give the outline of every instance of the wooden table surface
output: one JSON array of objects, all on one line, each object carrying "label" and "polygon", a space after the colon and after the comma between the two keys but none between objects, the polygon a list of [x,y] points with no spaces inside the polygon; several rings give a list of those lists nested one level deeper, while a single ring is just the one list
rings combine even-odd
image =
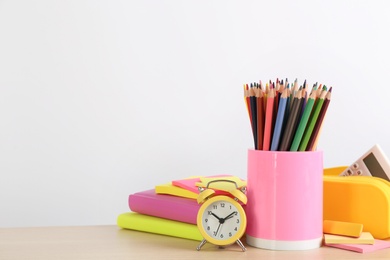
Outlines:
[{"label": "wooden table surface", "polygon": [[349,259],[390,259],[390,248],[364,254],[327,247],[302,251],[277,251],[265,250],[247,246],[247,251],[243,252],[236,244],[222,249],[207,243],[200,251],[195,251],[199,241],[189,240],[128,230],[121,229],[116,226],[72,226],[70,227],[42,227],[20,228],[0,228],[0,260],[29,259],[55,260],[68,259],[95,259],[107,259],[111,260],[120,259],[141,259],[145,260],[172,259],[192,259],[196,260],[203,259],[287,259],[292,260],[296,259],[303,260],[307,259],[316,260],[334,259],[338,260]]}]

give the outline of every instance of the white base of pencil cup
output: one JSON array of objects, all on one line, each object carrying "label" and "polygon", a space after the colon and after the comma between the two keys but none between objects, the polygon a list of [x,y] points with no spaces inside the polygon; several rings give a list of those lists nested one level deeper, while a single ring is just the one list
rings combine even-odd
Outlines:
[{"label": "white base of pencil cup", "polygon": [[248,245],[259,248],[273,250],[306,250],[313,249],[321,247],[322,243],[322,236],[319,238],[309,240],[295,241],[270,240],[252,237],[253,236],[246,235],[246,241]]}]

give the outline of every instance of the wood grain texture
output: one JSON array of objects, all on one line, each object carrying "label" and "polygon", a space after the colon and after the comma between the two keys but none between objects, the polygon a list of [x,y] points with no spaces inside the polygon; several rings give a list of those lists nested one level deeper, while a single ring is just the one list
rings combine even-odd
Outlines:
[{"label": "wood grain texture", "polygon": [[235,244],[224,249],[219,248],[207,243],[200,251],[196,251],[197,241],[176,238],[122,229],[115,226],[76,226],[74,227],[44,227],[22,228],[0,228],[0,260],[38,259],[42,260],[51,259],[61,260],[65,259],[92,260],[107,259],[111,260],[120,259],[151,259],[155,260],[164,259],[192,259],[196,260],[203,259],[223,259],[227,260],[234,259],[287,259],[292,260],[319,259],[323,260],[330,259],[390,259],[390,249],[385,249],[378,251],[364,254],[328,247],[304,251],[278,251],[264,250],[248,246],[246,252],[242,252],[240,248]]}]

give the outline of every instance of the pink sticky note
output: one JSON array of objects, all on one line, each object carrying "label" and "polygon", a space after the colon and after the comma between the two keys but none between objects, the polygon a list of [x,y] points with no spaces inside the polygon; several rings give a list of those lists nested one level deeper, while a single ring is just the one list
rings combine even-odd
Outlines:
[{"label": "pink sticky note", "polygon": [[381,240],[375,239],[375,243],[373,245],[367,244],[325,244],[326,246],[338,248],[348,250],[357,252],[361,253],[365,253],[375,251],[386,248],[390,248],[390,241]]}]

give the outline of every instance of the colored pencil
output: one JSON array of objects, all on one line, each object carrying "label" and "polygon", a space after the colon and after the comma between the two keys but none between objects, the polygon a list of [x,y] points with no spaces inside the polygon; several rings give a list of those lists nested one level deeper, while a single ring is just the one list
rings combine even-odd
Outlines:
[{"label": "colored pencil", "polygon": [[[299,86],[298,81],[296,78],[295,80],[291,87],[291,91],[290,100],[294,100],[292,99],[295,98],[299,90]],[[291,110],[292,103],[291,101],[290,108]]]},{"label": "colored pencil", "polygon": [[[289,116],[291,105],[291,104],[293,100],[291,97],[291,91],[290,86],[288,83],[286,89],[287,87],[289,97],[287,101],[285,114],[284,119],[283,125],[282,128],[284,130],[287,123],[288,118]],[[282,132],[281,134],[283,134]]]},{"label": "colored pencil", "polygon": [[243,85],[244,95],[244,100],[250,121],[254,144],[254,149],[268,151],[312,151],[316,150],[323,123],[331,98],[332,87],[328,90],[326,86],[316,82],[309,93],[307,87],[308,85],[306,79],[301,87],[296,79],[292,84],[288,83],[288,79],[282,80],[276,77],[276,82],[269,80],[263,85],[262,81],[252,83]]},{"label": "colored pencil", "polygon": [[308,100],[306,106],[305,104],[304,110],[297,129],[294,136],[290,149],[290,151],[297,151],[299,147],[301,141],[307,124],[313,108],[316,97],[316,93],[317,92],[313,91]]},{"label": "colored pencil", "polygon": [[291,110],[287,121],[285,130],[284,130],[282,138],[279,149],[281,151],[288,151],[291,145],[291,143],[296,127],[299,117],[299,115],[303,100],[302,97],[302,91],[298,91],[298,93],[294,98],[291,106]]},{"label": "colored pencil", "polygon": [[[314,142],[312,150],[313,150],[313,151],[317,149],[317,145],[319,140],[319,137],[321,134],[323,126],[323,124],[321,124],[321,125],[318,132],[317,136]],[[322,121],[326,120],[325,119],[326,115],[325,113],[323,120]],[[322,88],[327,89],[325,85],[324,86],[324,87]]]},{"label": "colored pencil", "polygon": [[305,87],[301,87],[302,97],[303,98],[301,110],[299,116],[299,120],[301,120],[306,104],[307,100],[307,91]]},{"label": "colored pencil", "polygon": [[255,149],[257,149],[257,114],[256,103],[256,99],[254,91],[252,84],[251,83],[250,92],[250,99],[251,115],[252,133],[253,133],[254,143]]},{"label": "colored pencil", "polygon": [[320,130],[324,120],[324,118],[330,102],[331,100],[332,87],[330,87],[327,93],[323,104],[317,120],[311,136],[307,146],[306,151],[314,151],[316,148],[316,143],[318,139]]},{"label": "colored pencil", "polygon": [[263,90],[259,87],[258,87],[255,93],[256,97],[256,101],[257,113],[256,111],[257,117],[257,150],[262,150],[263,148],[264,125],[265,114],[264,107],[264,95]]},{"label": "colored pencil", "polygon": [[270,149],[271,135],[273,128],[272,130],[273,115],[274,109],[275,93],[275,89],[271,87],[267,96],[267,101],[265,113],[265,120],[264,131],[263,146],[263,150],[267,151]]},{"label": "colored pencil", "polygon": [[316,123],[322,107],[324,102],[325,97],[328,91],[324,90],[321,93],[320,97],[318,99],[315,103],[315,105],[313,109],[312,115],[310,118],[306,129],[301,142],[299,146],[299,151],[305,151],[308,143],[312,134],[314,127]]},{"label": "colored pencil", "polygon": [[279,94],[280,87],[278,82],[277,86],[278,84],[277,88],[274,88],[274,104],[273,108],[272,125],[272,131],[270,137],[270,145],[271,147],[272,135],[273,133],[276,120],[276,119],[279,103],[280,92]]},{"label": "colored pencil", "polygon": [[286,87],[283,92],[280,98],[279,103],[275,125],[271,146],[271,151],[277,151],[279,146],[280,138],[284,121],[284,119],[286,112],[286,107],[288,102],[287,102],[289,98],[288,94],[288,90]]},{"label": "colored pencil", "polygon": [[250,121],[252,120],[251,117],[250,101],[250,97],[249,93],[248,84],[245,84],[243,85],[244,89],[244,99],[247,109],[247,110],[249,117]]}]

